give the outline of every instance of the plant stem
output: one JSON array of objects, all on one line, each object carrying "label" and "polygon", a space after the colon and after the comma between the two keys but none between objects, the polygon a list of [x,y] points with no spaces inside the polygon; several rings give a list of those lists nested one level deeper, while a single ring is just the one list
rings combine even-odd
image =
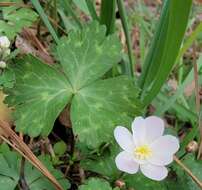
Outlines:
[{"label": "plant stem", "polygon": [[25,164],[25,159],[26,158],[22,157],[20,171],[20,184],[23,190],[30,190],[30,189],[25,178],[24,172]]},{"label": "plant stem", "polygon": [[200,134],[200,142],[197,158],[198,159],[200,158],[202,149],[202,131],[201,127],[200,112],[200,100],[199,91],[199,87],[198,80],[199,82],[198,75],[198,69],[196,61],[197,58],[196,53],[196,45],[194,42],[193,47],[193,58],[194,70],[194,74],[195,90],[195,97],[196,107],[196,111],[198,118],[198,126]]},{"label": "plant stem", "polygon": [[123,0],[117,0],[117,3],[120,16],[124,31],[126,39],[127,46],[128,50],[128,54],[130,63],[129,68],[131,77],[133,78],[134,76],[134,65],[135,59],[133,53],[130,34],[129,32],[129,28],[128,25],[126,12]]},{"label": "plant stem", "polygon": [[53,27],[49,21],[48,17],[44,11],[39,1],[40,0],[31,0],[32,3],[35,8],[39,14],[44,23],[48,29],[53,38],[58,45],[59,41],[59,37],[58,37],[56,32],[55,31]]},{"label": "plant stem", "polygon": [[202,182],[193,174],[191,170],[184,165],[175,155],[174,158],[174,159],[177,164],[188,174],[199,187],[201,190],[202,188]]},{"label": "plant stem", "polygon": [[99,21],[99,17],[98,17],[95,9],[94,4],[92,0],[86,0],[86,3],[91,16],[93,20],[95,20]]}]

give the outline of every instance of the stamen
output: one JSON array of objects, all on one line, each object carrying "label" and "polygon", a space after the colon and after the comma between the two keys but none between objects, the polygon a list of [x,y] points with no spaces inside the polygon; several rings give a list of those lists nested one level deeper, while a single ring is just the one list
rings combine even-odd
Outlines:
[{"label": "stamen", "polygon": [[134,152],[134,154],[137,159],[144,160],[150,157],[152,154],[151,148],[147,145],[144,145],[137,147]]}]

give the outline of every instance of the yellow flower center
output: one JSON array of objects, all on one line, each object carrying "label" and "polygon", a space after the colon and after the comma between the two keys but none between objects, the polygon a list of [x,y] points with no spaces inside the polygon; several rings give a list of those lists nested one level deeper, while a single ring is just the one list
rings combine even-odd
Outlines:
[{"label": "yellow flower center", "polygon": [[151,148],[147,145],[143,145],[141,146],[140,146],[136,148],[135,148],[134,152],[135,158],[139,159],[140,160],[144,160],[150,157],[152,154]]}]

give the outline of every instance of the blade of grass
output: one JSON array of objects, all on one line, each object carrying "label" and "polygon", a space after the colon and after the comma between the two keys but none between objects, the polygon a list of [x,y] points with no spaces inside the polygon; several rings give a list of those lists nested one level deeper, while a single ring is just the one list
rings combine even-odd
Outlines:
[{"label": "blade of grass", "polygon": [[143,89],[141,97],[144,101],[144,105],[147,106],[159,92],[162,86],[166,80],[168,76],[171,71],[176,59],[184,36],[188,21],[190,11],[192,4],[192,0],[180,0],[176,1],[172,0],[166,0],[161,18],[159,27],[155,35],[154,40],[144,66],[143,73],[141,78],[140,85]]},{"label": "blade of grass", "polygon": [[52,36],[56,43],[60,42],[59,41],[59,39],[55,31],[48,18],[48,17],[44,11],[39,1],[37,0],[31,0],[32,3],[39,14],[44,23]]},{"label": "blade of grass", "polygon": [[101,5],[100,19],[100,23],[106,25],[107,29],[107,35],[114,33],[115,25],[115,21],[116,11],[115,13],[116,7],[116,0],[102,0]]},{"label": "blade of grass", "polygon": [[[167,29],[168,21],[168,16],[169,2],[170,1],[166,0],[163,6],[160,19],[153,39],[148,53],[147,55],[143,66],[141,75],[139,81],[139,85],[142,90],[146,89],[145,85],[147,78],[153,79],[157,71],[157,69],[155,69],[154,70],[154,65],[157,68],[160,63],[160,59],[162,58],[163,52],[162,54],[163,48],[162,38],[163,39],[165,40],[165,34]],[[153,72],[153,75],[149,74]]]},{"label": "blade of grass", "polygon": [[58,9],[58,12],[64,25],[65,29],[67,32],[71,30],[76,28],[75,25],[72,24],[69,19],[65,14],[63,10],[62,9]]},{"label": "blade of grass", "polygon": [[71,5],[67,2],[69,1],[61,0],[61,2],[64,8],[72,17],[73,18],[80,29],[82,28],[82,25],[79,19],[75,13],[72,9]]},{"label": "blade of grass", "polygon": [[86,3],[90,14],[93,20],[95,20],[99,21],[99,18],[96,12],[94,4],[92,0],[86,0]]},{"label": "blade of grass", "polygon": [[180,50],[176,60],[176,64],[178,63],[180,59],[186,51],[190,48],[193,43],[201,33],[202,31],[202,23],[199,23],[192,33],[188,37],[184,43],[182,48]]},{"label": "blade of grass", "polygon": [[133,51],[131,41],[132,41],[130,35],[127,19],[127,16],[123,0],[117,0],[117,3],[120,16],[121,20],[125,35],[126,39],[127,46],[128,50],[129,61],[130,65],[128,65],[128,70],[130,70],[130,76],[133,77],[134,77],[134,71],[135,57],[133,53]]}]

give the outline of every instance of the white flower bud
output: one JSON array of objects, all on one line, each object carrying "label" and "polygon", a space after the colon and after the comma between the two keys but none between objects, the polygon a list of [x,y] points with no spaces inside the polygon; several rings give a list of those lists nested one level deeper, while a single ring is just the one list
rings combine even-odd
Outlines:
[{"label": "white flower bud", "polygon": [[0,39],[0,48],[2,49],[9,48],[10,44],[10,43],[9,39],[5,36],[1,36]]},{"label": "white flower bud", "polygon": [[11,50],[9,49],[5,49],[3,52],[4,57],[8,57],[6,56],[10,55]]},{"label": "white flower bud", "polygon": [[2,61],[0,61],[0,69],[5,69],[6,67],[6,62]]}]

